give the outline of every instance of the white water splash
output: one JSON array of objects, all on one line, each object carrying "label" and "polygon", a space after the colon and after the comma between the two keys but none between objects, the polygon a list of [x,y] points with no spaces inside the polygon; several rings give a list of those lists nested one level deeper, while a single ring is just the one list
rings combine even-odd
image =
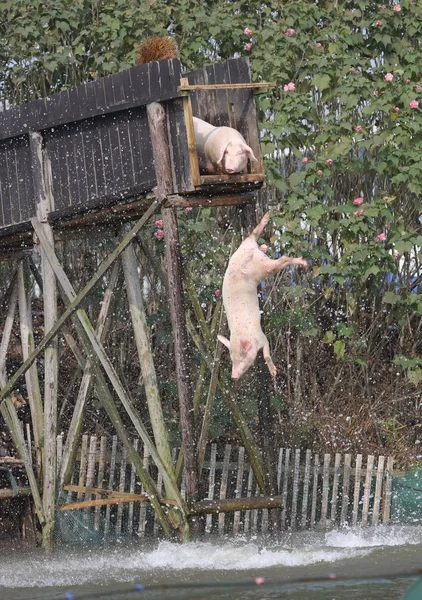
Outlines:
[{"label": "white water splash", "polygon": [[240,538],[179,544],[163,541],[153,548],[137,545],[126,547],[101,548],[97,547],[74,549],[65,548],[49,556],[44,556],[40,552],[32,553],[9,552],[0,557],[0,598],[2,588],[20,588],[101,584],[131,582],[142,579],[152,583],[165,577],[177,577],[184,573],[210,572],[209,578],[217,572],[261,572],[265,569],[303,567],[319,564],[332,568],[340,561],[358,559],[366,556],[382,547],[422,544],[422,529],[418,527],[388,527],[380,526],[376,528],[343,530],[327,532],[299,532],[292,534],[281,535],[278,543],[265,544],[258,539],[253,541]]}]

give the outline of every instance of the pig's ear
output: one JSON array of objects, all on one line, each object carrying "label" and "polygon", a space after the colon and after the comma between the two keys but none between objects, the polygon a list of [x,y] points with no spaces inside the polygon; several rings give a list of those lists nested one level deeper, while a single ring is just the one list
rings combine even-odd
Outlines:
[{"label": "pig's ear", "polygon": [[218,340],[222,343],[230,350],[230,341],[226,338],[220,335],[218,335]]},{"label": "pig's ear", "polygon": [[242,144],[242,147],[250,160],[257,161],[257,159],[254,154],[252,148],[246,144]]},{"label": "pig's ear", "polygon": [[246,339],[242,339],[240,340],[241,346],[245,352],[249,352],[252,347],[252,344],[250,340]]},{"label": "pig's ear", "polygon": [[221,167],[224,156],[225,153],[230,142],[228,142],[220,148],[220,152],[218,156],[217,165]]}]

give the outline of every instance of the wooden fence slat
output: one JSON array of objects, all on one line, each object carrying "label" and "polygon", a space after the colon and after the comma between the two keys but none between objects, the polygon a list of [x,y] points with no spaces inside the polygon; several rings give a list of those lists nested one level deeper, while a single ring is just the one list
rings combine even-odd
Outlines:
[{"label": "wooden fence slat", "polygon": [[372,454],[367,457],[367,463],[365,479],[364,486],[364,492],[362,504],[362,511],[361,524],[363,527],[367,525],[370,499],[370,495],[372,479],[373,475],[374,457]]},{"label": "wooden fence slat", "polygon": [[[230,458],[231,452],[231,445],[226,443],[223,461],[223,466],[221,480],[220,488],[220,492],[219,496],[221,500],[226,498],[228,485],[229,465]],[[220,513],[218,516],[218,530],[220,534],[224,534],[225,513]]]},{"label": "wooden fence slat", "polygon": [[[138,536],[142,538],[145,537],[146,524],[147,512],[147,508],[146,503],[140,503],[139,514]],[[146,471],[150,470],[149,469],[150,455],[148,448],[144,445],[143,452],[144,450],[143,459],[143,466]],[[141,487],[141,493],[146,493],[143,484]]]},{"label": "wooden fence slat", "polygon": [[[252,495],[253,481],[254,478],[253,475],[253,471],[251,467],[249,465],[249,469],[247,485],[247,496],[249,499]],[[246,511],[245,513],[244,526],[244,533],[248,533],[250,529],[251,511]]]},{"label": "wooden fence slat", "polygon": [[[215,484],[216,462],[217,450],[217,446],[214,442],[212,445],[211,443],[210,468],[209,476],[208,495],[208,499],[213,500],[214,498]],[[210,533],[212,528],[212,514],[207,514],[206,519],[206,525],[205,529],[206,533]]]},{"label": "wooden fence slat", "polygon": [[290,455],[290,449],[285,449],[284,473],[283,478],[283,492],[282,490],[283,505],[281,517],[281,527],[285,529],[286,523],[287,510],[288,488],[289,471]]},{"label": "wooden fence slat", "polygon": [[329,493],[329,479],[330,471],[329,473],[331,458],[331,454],[324,454],[323,468],[322,481],[323,485],[322,490],[321,515],[320,522],[323,527],[327,526],[328,503]]},{"label": "wooden fence slat", "polygon": [[391,500],[392,489],[393,469],[393,465],[394,461],[393,457],[388,457],[387,461],[387,465],[385,475],[385,481],[383,503],[383,523],[387,523],[390,522]]},{"label": "wooden fence slat", "polygon": [[[123,447],[120,465],[119,491],[120,492],[125,492],[126,478],[127,454],[126,447]],[[119,503],[117,510],[116,531],[116,535],[119,536],[122,534],[122,526],[124,505]]]},{"label": "wooden fence slat", "polygon": [[[57,478],[60,471],[60,467],[63,453],[63,434],[57,435],[57,448],[56,453],[57,457],[56,470],[56,476]],[[27,437],[28,449],[30,455],[32,455],[31,444],[31,432],[29,423],[27,423],[27,427],[26,429],[27,433]]]},{"label": "wooden fence slat", "polygon": [[[88,446],[88,435],[82,435],[81,453],[79,471],[79,476],[78,485],[81,487],[85,487],[86,473],[87,466]],[[81,500],[83,493],[79,491],[77,495],[77,500]]]},{"label": "wooden fence slat", "polygon": [[292,503],[291,512],[290,525],[291,529],[296,529],[297,504],[298,500],[298,495],[300,476],[300,460],[301,452],[298,447],[295,451],[294,467],[293,480]]},{"label": "wooden fence slat", "polygon": [[[251,513],[250,520],[250,530],[252,533],[256,533],[258,529],[258,509],[254,509],[249,512]],[[258,483],[257,482],[255,489],[255,497],[261,496],[260,492],[260,488]]]},{"label": "wooden fence slat", "polygon": [[[98,465],[97,484],[97,488],[103,488],[106,461],[107,445],[107,440],[106,436],[101,436],[100,441],[100,445]],[[94,524],[94,528],[97,533],[100,529],[101,507],[95,507]],[[100,499],[100,495],[96,495],[96,499]]]},{"label": "wooden fence slat", "polygon": [[361,481],[362,459],[362,455],[358,454],[356,458],[355,473],[355,480],[353,501],[352,520],[352,525],[356,526],[358,519],[358,515],[360,496]]},{"label": "wooden fence slat", "polygon": [[[161,471],[158,471],[157,478],[156,486],[157,488],[157,492],[161,495],[162,495],[163,487],[163,477]],[[153,531],[154,537],[158,537],[160,524],[156,514],[155,512],[154,517],[154,526]]]},{"label": "wooden fence slat", "polygon": [[335,457],[334,470],[332,490],[331,499],[331,507],[330,520],[333,525],[336,521],[337,515],[338,490],[340,473],[341,458],[341,454],[336,452]]},{"label": "wooden fence slat", "polygon": [[278,462],[277,469],[277,490],[279,495],[281,495],[281,479],[282,473],[283,457],[283,453],[284,449],[280,447],[279,452]]},{"label": "wooden fence slat", "polygon": [[381,455],[378,458],[378,462],[376,474],[376,481],[374,497],[374,502],[372,520],[372,525],[376,525],[379,523],[380,515],[380,508],[382,492],[382,484],[384,471],[385,457]]},{"label": "wooden fence slat", "polygon": [[316,520],[317,496],[318,483],[319,471],[319,454],[317,453],[314,457],[314,470],[313,477],[312,498],[311,511],[310,524],[311,529],[315,526]]},{"label": "wooden fence slat", "polygon": [[[108,489],[111,490],[113,489],[115,473],[116,464],[117,444],[117,436],[115,435],[112,439],[112,443],[111,458],[109,476],[108,485]],[[105,538],[109,535],[110,527],[111,506],[106,507],[106,512],[104,530],[104,534]]]},{"label": "wooden fence slat", "polygon": [[[134,506],[134,502],[130,502],[128,509],[128,518],[127,527],[128,533],[132,534],[133,528]],[[129,486],[129,493],[133,494],[135,490],[136,474],[136,470],[135,465],[131,462],[131,468]],[[133,446],[136,452],[138,449],[139,441],[138,437],[133,440]]]},{"label": "wooden fence slat", "polygon": [[[87,468],[86,483],[86,487],[92,487],[94,483],[95,469],[96,458],[97,448],[97,437],[94,435],[90,437],[90,442],[89,446]],[[91,512],[88,508],[84,512],[84,518],[85,522],[88,522]],[[91,493],[86,493],[84,500],[86,501],[90,501],[92,497]]]},{"label": "wooden fence slat", "polygon": [[[240,498],[242,493],[242,488],[244,472],[245,449],[242,445],[240,448],[239,446],[238,461],[237,474],[235,494],[235,498]],[[241,511],[237,511],[234,513],[233,524],[233,534],[239,534]]]},{"label": "wooden fence slat", "polygon": [[301,527],[305,528],[307,524],[308,504],[309,493],[311,465],[311,450],[308,449],[306,450],[305,465],[303,483],[302,506],[302,510]]},{"label": "wooden fence slat", "polygon": [[343,525],[347,523],[348,512],[348,508],[350,503],[349,492],[350,494],[350,486],[351,464],[351,454],[345,454],[344,459],[343,477],[342,494],[342,499],[340,521],[340,525]]}]

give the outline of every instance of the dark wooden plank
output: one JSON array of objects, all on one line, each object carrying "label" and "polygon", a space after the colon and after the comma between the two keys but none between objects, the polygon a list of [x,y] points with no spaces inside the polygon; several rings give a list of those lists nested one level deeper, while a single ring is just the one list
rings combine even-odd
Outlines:
[{"label": "dark wooden plank", "polygon": [[194,190],[190,165],[190,160],[187,136],[185,122],[184,100],[180,99],[176,99],[167,103],[167,114],[169,137],[170,148],[173,171],[174,190],[180,193]]},{"label": "dark wooden plank", "polygon": [[[137,66],[129,69],[130,73],[124,72],[117,73],[82,85],[67,91],[58,93],[47,99],[35,100],[20,106],[12,107],[0,114],[0,139],[4,139],[27,133],[32,130],[40,130],[82,120],[96,116],[105,112],[115,112],[137,106],[143,106],[153,101],[164,101],[181,96],[177,89],[180,78],[180,63],[177,58],[169,61],[160,61]],[[151,87],[144,84],[151,80]],[[129,88],[132,82],[133,88]]]},{"label": "dark wooden plank", "polygon": [[8,154],[7,150],[8,142],[6,139],[0,146],[0,155],[1,199],[2,201],[5,224],[13,224],[10,192],[9,178],[8,159]]},{"label": "dark wooden plank", "polygon": [[[243,89],[239,90],[232,90],[230,93],[233,121],[232,126],[239,130],[245,138],[247,142],[251,147],[258,161],[251,161],[249,165],[249,169],[251,173],[263,173],[264,169],[263,164],[259,140],[259,134],[256,105],[254,94],[252,89]],[[251,81],[251,76],[249,63],[248,59],[234,60],[233,59],[226,62],[230,75],[231,82],[247,82]]]}]

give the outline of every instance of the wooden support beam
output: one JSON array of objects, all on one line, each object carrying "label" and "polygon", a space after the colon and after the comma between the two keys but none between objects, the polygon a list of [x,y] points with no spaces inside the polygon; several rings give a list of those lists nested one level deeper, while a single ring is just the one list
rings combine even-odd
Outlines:
[{"label": "wooden support beam", "polygon": [[6,358],[13,326],[18,297],[18,283],[16,273],[12,280],[10,288],[11,291],[7,309],[6,318],[3,330],[3,333],[0,346],[0,372],[6,380]]},{"label": "wooden support beam", "polygon": [[[181,252],[176,217],[174,209],[164,208],[162,212],[165,236],[165,266],[169,283],[169,300],[174,342],[176,369],[176,376],[178,389],[181,425],[184,455],[184,468],[187,499],[190,504],[195,498],[198,491],[198,477],[195,450],[195,437],[193,407],[193,395],[191,381],[190,359],[188,350],[189,343],[184,316],[185,314]],[[166,115],[164,107],[158,103],[152,103],[147,106],[147,113],[153,152],[157,184],[157,192],[159,197],[166,197],[172,193],[173,189],[172,168],[166,124]]]},{"label": "wooden support beam", "polygon": [[147,403],[156,447],[161,459],[166,466],[166,471],[172,475],[169,483],[167,474],[163,472],[163,477],[166,494],[171,496],[171,484],[176,485],[176,481],[168,438],[168,433],[162,409],[153,357],[150,342],[142,294],[138,264],[133,245],[129,245],[122,255],[121,259],[123,266],[124,275],[136,346],[144,384]]},{"label": "wooden support beam", "polygon": [[[159,469],[171,480],[171,473],[166,472],[166,467],[162,461],[145,427],[136,412],[133,408],[114,367],[108,357],[101,342],[96,334],[85,310],[80,308],[75,311],[79,321],[89,341],[89,347],[86,354],[90,354],[92,349],[102,365],[113,387],[122,403],[125,407],[145,445],[147,446],[154,461]],[[62,292],[62,296],[65,303],[73,303],[77,297],[75,292],[57,257],[44,234],[37,219],[33,219],[32,222],[40,242],[43,246],[47,257],[59,281]]]},{"label": "wooden support beam", "polygon": [[[60,470],[59,485],[62,485],[70,480],[71,474],[77,449],[77,445],[83,421],[83,417],[86,400],[92,381],[92,362],[89,358],[85,364],[83,374],[74,408],[70,425],[64,446]],[[106,330],[105,326],[112,302],[114,290],[118,281],[120,265],[116,262],[113,267],[107,287],[105,291],[96,327],[96,333],[100,341],[104,341]]]},{"label": "wooden support beam", "polygon": [[208,514],[233,512],[243,510],[256,510],[260,509],[281,507],[283,503],[281,496],[266,497],[260,496],[254,497],[238,498],[230,499],[210,500],[208,499],[197,502],[192,506],[192,514],[199,515]]},{"label": "wooden support beam", "polygon": [[8,397],[0,405],[0,410],[11,434],[14,443],[20,456],[24,463],[36,510],[40,524],[43,526],[45,522],[45,516],[41,497],[35,475],[33,470],[32,459],[28,451],[15,407],[10,397]]},{"label": "wooden support beam", "polygon": [[185,79],[181,79],[181,85],[176,88],[180,91],[214,90],[235,89],[248,89],[271,88],[275,88],[277,84],[268,82],[253,82],[237,83],[215,84],[189,84],[184,82],[188,80],[184,78]]},{"label": "wooden support beam", "polygon": [[18,487],[16,493],[14,489],[5,488],[1,488],[0,491],[0,500],[3,499],[12,498],[17,497],[28,496],[32,494],[31,488],[29,487]]},{"label": "wooden support beam", "polygon": [[[41,468],[41,449],[44,432],[43,427],[44,416],[37,366],[33,360],[25,374],[25,379],[33,429],[36,461],[38,472]],[[32,319],[32,308],[27,296],[25,281],[24,263],[21,261],[18,267],[18,275],[19,289],[18,296],[20,327],[22,351],[24,363],[29,361],[29,357],[34,354],[34,350],[35,346]],[[12,384],[13,376],[7,385],[1,390],[1,395],[3,396],[14,388],[16,381]]]},{"label": "wooden support beam", "polygon": [[98,282],[131,241],[137,233],[149,219],[161,206],[162,200],[158,199],[151,204],[149,208],[138,222],[134,226],[128,234],[118,245],[115,249],[102,263],[95,274],[67,307],[52,329],[46,335],[37,347],[10,379],[6,386],[0,390],[0,399],[4,398],[14,387],[19,378],[26,372],[49,342],[58,332],[64,323],[77,309],[79,305],[86,296]]},{"label": "wooden support beam", "polygon": [[[47,550],[52,549],[54,540],[56,497],[57,447],[56,443],[57,431],[58,358],[58,340],[56,335],[49,341],[44,350],[44,407],[43,448],[43,499],[44,513],[46,521],[43,527],[43,547]],[[38,219],[46,237],[54,249],[54,236],[51,226],[47,221],[47,217],[54,207],[52,192],[51,163],[46,152],[43,148],[43,138],[39,132],[30,132],[30,141],[31,163]],[[43,289],[44,323],[44,332],[48,333],[54,326],[57,320],[57,292],[55,274],[48,261],[42,246],[39,249],[41,260],[41,265]]]}]

